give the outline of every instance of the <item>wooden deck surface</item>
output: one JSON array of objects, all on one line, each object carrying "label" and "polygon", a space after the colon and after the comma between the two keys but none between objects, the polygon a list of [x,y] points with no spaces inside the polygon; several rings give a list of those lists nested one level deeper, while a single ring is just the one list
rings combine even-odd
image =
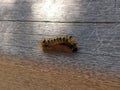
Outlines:
[{"label": "wooden deck surface", "polygon": [[[100,69],[109,70],[113,72],[120,73],[120,1],[118,0],[0,0],[0,51],[1,55],[3,54],[20,56],[21,57],[28,57],[35,60],[40,60],[40,61],[53,63],[55,62],[64,65],[80,66],[92,68],[96,69],[96,68]],[[73,54],[50,53],[46,53],[42,52],[39,48],[39,44],[40,40],[45,39],[43,38],[59,36],[61,35],[72,35],[79,43],[80,44],[80,48],[78,52]]]}]

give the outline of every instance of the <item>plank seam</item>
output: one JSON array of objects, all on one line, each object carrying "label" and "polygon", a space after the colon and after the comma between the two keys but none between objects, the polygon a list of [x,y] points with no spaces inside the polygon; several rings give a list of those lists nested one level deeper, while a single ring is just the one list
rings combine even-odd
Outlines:
[{"label": "plank seam", "polygon": [[87,22],[77,21],[66,21],[68,22],[64,21],[45,21],[33,20],[0,20],[0,22],[37,22],[50,23],[103,23],[104,25],[104,23],[108,24],[115,23],[120,23],[119,21],[115,22],[106,22],[108,21],[104,22],[89,22],[85,21]]}]

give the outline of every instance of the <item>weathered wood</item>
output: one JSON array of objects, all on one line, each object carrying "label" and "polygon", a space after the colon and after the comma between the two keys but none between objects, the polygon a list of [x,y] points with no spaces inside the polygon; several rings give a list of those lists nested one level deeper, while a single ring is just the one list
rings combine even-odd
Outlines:
[{"label": "weathered wood", "polygon": [[[112,52],[120,54],[119,48],[120,42],[120,29],[119,31],[120,25],[118,24],[97,24],[75,23],[71,24],[73,23],[47,23],[29,22],[30,23],[24,22],[26,23],[22,22],[1,22],[1,25],[3,25],[0,30],[2,32],[0,33],[1,41],[4,43],[15,45],[19,46],[17,45],[28,47],[37,47],[37,44],[38,46],[40,40],[49,37],[53,37],[63,35],[71,35],[77,39],[81,46],[82,47],[84,47],[84,49],[90,51],[90,52],[95,50],[96,52],[97,48],[101,49],[99,48],[105,47],[109,48],[108,51],[105,52],[110,53],[109,50],[110,49],[111,49],[111,54]],[[103,48],[103,51],[107,49]],[[117,52],[113,51],[115,50],[119,51]],[[7,29],[6,27],[7,24]]]},{"label": "weathered wood", "polygon": [[[119,6],[120,1],[118,0],[0,0],[0,52],[2,56],[2,54],[13,55],[23,57],[28,57],[35,60],[38,60],[46,62],[55,63],[55,62],[59,63],[63,65],[67,65],[80,66],[98,69],[107,69],[119,73],[120,71],[120,29],[119,31],[120,25],[120,4]],[[39,48],[39,44],[40,40],[44,39],[44,38],[60,36],[61,35],[71,35],[77,40],[80,45],[80,48],[78,52],[74,54],[52,53],[45,53]]]},{"label": "weathered wood", "polygon": [[120,57],[118,56],[119,57],[115,56],[111,56],[102,54],[97,55],[99,54],[82,53],[81,52],[73,54],[51,53],[44,53],[38,49],[27,48],[25,47],[16,46],[8,45],[9,46],[4,45],[0,51],[3,54],[12,55],[18,57],[24,58],[28,58],[32,60],[36,60],[41,62],[54,63],[59,64],[64,66],[69,65],[76,67],[80,67],[82,66],[84,68],[95,69],[100,70],[98,69],[103,70],[101,69],[106,70],[107,70],[117,73],[119,73],[120,64],[119,59]]},{"label": "weathered wood", "polygon": [[[0,48],[1,53],[9,54],[10,55],[14,55],[24,57],[28,57],[32,59],[43,61],[44,60],[52,63],[53,62],[61,63],[61,64],[65,65],[69,64],[79,66],[79,64],[85,66],[89,67],[90,66],[95,68],[100,67],[98,68],[103,68],[107,69],[111,68],[111,70],[115,71],[119,71],[120,61],[119,63],[120,53],[120,29],[119,31],[120,25],[118,24],[114,24],[110,23],[108,24],[98,23],[94,24],[86,23],[47,23],[29,22],[1,22],[2,27],[0,30],[1,31],[0,36],[1,45]],[[39,41],[45,38],[52,37],[60,36],[58,35],[71,35],[77,40],[80,45],[80,49],[79,49],[78,53],[71,55],[67,54],[53,53],[44,53],[39,47]],[[7,29],[6,27],[7,24]]]},{"label": "weathered wood", "polygon": [[116,3],[119,3],[119,0],[117,0],[117,2],[114,1],[116,0],[45,0],[47,1],[41,0],[24,0],[20,1],[16,0],[17,1],[11,0],[8,0],[4,1],[0,1],[1,2],[0,7],[0,20],[20,20],[37,21],[50,21],[67,22],[119,22],[120,20],[119,14],[120,16],[119,9],[119,4]]}]

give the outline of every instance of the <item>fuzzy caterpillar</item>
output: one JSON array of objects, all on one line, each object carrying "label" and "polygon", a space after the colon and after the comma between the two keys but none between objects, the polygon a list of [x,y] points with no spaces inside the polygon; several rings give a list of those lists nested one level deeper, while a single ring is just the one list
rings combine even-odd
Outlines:
[{"label": "fuzzy caterpillar", "polygon": [[40,47],[45,51],[57,51],[70,52],[76,52],[78,49],[78,45],[74,39],[73,40],[72,36],[63,36],[55,38],[51,39],[53,38],[45,39],[44,40],[40,42]]}]

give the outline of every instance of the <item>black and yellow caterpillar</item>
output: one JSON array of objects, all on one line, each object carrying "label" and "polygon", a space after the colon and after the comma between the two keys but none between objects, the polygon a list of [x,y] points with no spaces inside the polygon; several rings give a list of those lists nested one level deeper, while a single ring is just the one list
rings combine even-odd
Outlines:
[{"label": "black and yellow caterpillar", "polygon": [[67,46],[70,50],[71,48],[72,52],[76,52],[78,50],[78,46],[74,39],[73,40],[72,36],[62,36],[55,38],[51,39],[53,38],[45,39],[42,41],[41,40],[41,45],[46,48],[55,47],[56,45]]}]

